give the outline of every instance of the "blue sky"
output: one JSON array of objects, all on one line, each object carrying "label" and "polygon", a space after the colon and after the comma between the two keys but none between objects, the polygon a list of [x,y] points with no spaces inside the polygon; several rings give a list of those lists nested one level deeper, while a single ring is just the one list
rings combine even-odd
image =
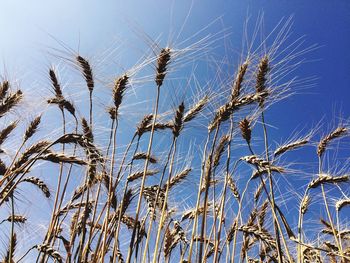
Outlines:
[{"label": "blue sky", "polygon": [[[307,113],[315,122],[325,115],[330,117],[336,112],[343,111],[345,116],[350,112],[346,104],[349,93],[348,84],[350,80],[349,68],[350,56],[348,49],[350,42],[350,3],[346,1],[251,1],[192,1],[135,1],[41,1],[16,1],[2,0],[1,5],[2,14],[0,18],[1,37],[0,48],[0,59],[10,75],[20,79],[26,83],[40,72],[44,72],[46,67],[54,59],[47,55],[49,47],[61,48],[49,34],[76,50],[79,48],[81,53],[90,56],[101,53],[106,48],[118,47],[122,43],[127,43],[129,56],[135,52],[135,58],[141,55],[135,50],[143,44],[139,31],[144,31],[152,38],[168,39],[170,32],[179,32],[179,27],[184,27],[179,39],[184,39],[221,16],[223,26],[218,23],[208,29],[212,31],[226,29],[232,32],[230,40],[236,45],[240,45],[243,22],[249,15],[253,21],[258,13],[264,12],[265,27],[267,32],[273,28],[281,18],[294,15],[293,36],[298,37],[304,35],[308,45],[317,44],[319,49],[306,55],[306,59],[315,61],[304,65],[300,74],[307,76],[316,76],[318,79],[314,88],[305,91],[306,95],[291,100],[289,104],[293,111],[292,126]],[[189,15],[187,23],[183,24],[184,18]],[[18,73],[26,77],[13,76]]]},{"label": "blue sky", "polygon": [[[250,22],[248,28],[253,28],[258,16],[263,12],[265,34],[271,31],[281,19],[293,16],[292,32],[289,42],[303,36],[303,49],[317,44],[318,48],[298,58],[307,62],[300,66],[290,77],[313,78],[312,87],[292,87],[292,91],[299,94],[289,98],[271,109],[270,113],[273,119],[268,122],[279,129],[271,129],[271,135],[278,134],[276,141],[280,142],[289,137],[292,131],[303,128],[309,129],[321,121],[328,130],[337,124],[332,123],[333,118],[349,118],[350,109],[348,105],[350,76],[350,53],[347,49],[350,45],[350,1],[328,1],[324,0],[304,1],[221,1],[196,0],[192,1],[183,0],[177,1],[94,1],[90,0],[72,1],[10,1],[2,0],[1,5],[0,27],[2,34],[0,45],[0,57],[4,75],[13,79],[18,79],[22,88],[32,91],[44,99],[51,93],[47,77],[47,68],[58,61],[57,56],[62,54],[67,46],[87,57],[95,67],[95,74],[112,78],[135,65],[136,61],[150,51],[150,45],[146,33],[152,41],[158,40],[160,46],[170,45],[176,48],[184,48],[176,46],[207,26],[196,38],[188,41],[187,45],[209,34],[216,35],[209,40],[213,42],[210,52],[219,62],[225,55],[230,57],[231,71],[235,70],[239,59],[243,34],[244,22],[249,16]],[[67,85],[65,92],[77,94],[75,99],[80,100],[81,94],[68,83],[72,80],[69,72],[62,74],[62,82]],[[210,74],[201,72],[196,77],[201,80],[201,84],[211,81],[213,70]],[[198,68],[215,68],[215,63],[207,61]],[[152,99],[152,92],[141,93],[141,99]],[[177,94],[177,100],[171,102],[173,109],[183,95]],[[225,50],[225,41],[229,41],[231,49]],[[66,58],[75,55],[71,52],[62,56]],[[174,95],[170,92],[164,95],[171,99]],[[200,60],[206,59],[199,55]],[[225,33],[230,33],[225,39]]]},{"label": "blue sky", "polygon": [[[293,16],[292,34],[289,41],[304,36],[304,49],[316,44],[318,48],[300,57],[306,62],[293,73],[302,78],[313,78],[312,86],[294,90],[297,94],[271,108],[267,116],[270,125],[277,128],[271,129],[272,141],[280,142],[288,138],[292,132],[302,128],[311,128],[321,121],[328,130],[336,125],[331,121],[340,117],[349,118],[350,114],[349,100],[350,66],[350,2],[346,0],[339,1],[317,0],[292,0],[248,1],[236,0],[232,1],[186,0],[173,1],[155,0],[96,1],[84,0],[38,1],[0,0],[0,28],[1,32],[0,47],[0,74],[11,79],[18,79],[21,86],[28,91],[32,91],[41,98],[48,98],[50,86],[46,74],[49,66],[59,61],[58,55],[62,55],[66,58],[74,54],[63,47],[69,47],[90,59],[93,65],[97,65],[96,73],[97,77],[114,76],[135,65],[136,61],[151,49],[146,34],[153,40],[159,39],[160,45],[178,45],[195,34],[194,41],[211,34],[212,48],[209,52],[219,61],[225,56],[230,57],[231,68],[238,64],[244,26],[244,22],[249,16],[252,26],[259,15],[264,14],[264,29],[266,33],[270,32],[281,19]],[[74,84],[71,91],[68,83],[78,81],[69,75],[70,67],[60,63],[58,68],[62,68],[62,81],[67,84],[65,91],[72,94],[83,105],[84,101]],[[200,60],[204,60],[211,65],[199,65],[198,79],[200,83],[205,83],[214,77],[205,74],[215,67],[214,60],[196,54]],[[163,106],[173,108],[183,95],[180,93],[165,94]],[[145,93],[136,98],[148,100],[152,99],[152,93]],[[128,118],[135,119],[133,113],[122,120],[129,125]],[[230,48],[226,51],[224,41],[230,42]],[[107,93],[102,88],[101,101]],[[296,154],[292,157],[298,160],[299,156]],[[133,108],[124,108],[126,112]],[[137,114],[143,109],[136,109]],[[190,39],[186,44],[192,44]]]}]

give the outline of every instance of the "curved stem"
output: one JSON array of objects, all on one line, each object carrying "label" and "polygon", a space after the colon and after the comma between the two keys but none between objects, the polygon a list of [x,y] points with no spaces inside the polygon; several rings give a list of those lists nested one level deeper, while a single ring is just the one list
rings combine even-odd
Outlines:
[{"label": "curved stem", "polygon": [[92,94],[93,90],[91,90],[93,89],[89,90],[89,100],[90,104],[89,111],[89,118],[90,128],[92,131],[93,123],[93,103]]},{"label": "curved stem", "polygon": [[29,252],[35,248],[36,248],[36,245],[34,246],[29,249],[28,250],[22,257],[17,260],[17,263],[24,259],[29,253]]},{"label": "curved stem", "polygon": [[[35,164],[39,157],[41,155],[54,145],[58,143],[63,137],[63,135],[56,140],[52,142],[41,151],[38,153],[32,158],[23,164],[19,170],[13,171],[9,174],[9,177],[13,176],[12,178],[8,180],[7,184],[5,185],[4,190],[0,192],[0,195],[3,195],[1,200],[0,201],[0,207],[9,195],[16,187],[21,181],[24,176],[29,172],[30,168]],[[14,183],[12,182],[16,180],[17,175],[19,177],[17,181]],[[4,192],[5,188],[6,190],[8,189],[5,194]]]}]

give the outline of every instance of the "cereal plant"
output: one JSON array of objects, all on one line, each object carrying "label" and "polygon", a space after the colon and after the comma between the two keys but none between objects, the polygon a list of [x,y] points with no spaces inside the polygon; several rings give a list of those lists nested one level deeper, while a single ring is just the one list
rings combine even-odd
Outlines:
[{"label": "cereal plant", "polygon": [[[175,42],[161,47],[156,40],[151,40],[150,53],[143,56],[131,67],[104,79],[96,72],[93,59],[61,43],[60,48],[53,51],[57,64],[45,68],[50,95],[44,98],[45,110],[38,112],[27,112],[26,119],[20,116],[30,95],[23,93],[17,84],[3,76],[0,87],[0,116],[1,120],[0,141],[0,217],[2,262],[248,262],[350,262],[350,248],[347,209],[350,204],[348,164],[332,153],[348,140],[349,122],[343,118],[330,127],[320,122],[308,131],[300,130],[292,134],[284,143],[276,144],[282,137],[271,136],[272,125],[278,125],[269,113],[271,107],[277,107],[299,88],[309,86],[310,78],[293,76],[295,69],[302,66],[302,60],[316,48],[312,45],[305,46],[302,40],[291,34],[291,19],[285,19],[269,34],[263,34],[263,21],[259,18],[253,34],[243,47],[238,61],[225,60],[215,64],[215,73],[205,77],[206,82],[201,82],[204,72],[194,70],[184,75],[182,66],[197,63],[212,63],[209,59],[204,62],[200,60],[212,45],[225,40],[220,34],[204,37],[184,47],[177,47]],[[38,214],[31,213],[25,205],[34,196],[40,196],[42,211]],[[66,91],[77,82],[83,83],[81,92],[73,95]],[[34,238],[25,239],[21,233],[27,224]],[[294,162],[292,152],[305,156],[305,162]],[[15,153],[10,155],[3,146],[7,141]],[[152,98],[144,100],[142,90],[146,87]],[[47,222],[38,229],[37,220]],[[60,70],[70,73],[61,74]]]}]

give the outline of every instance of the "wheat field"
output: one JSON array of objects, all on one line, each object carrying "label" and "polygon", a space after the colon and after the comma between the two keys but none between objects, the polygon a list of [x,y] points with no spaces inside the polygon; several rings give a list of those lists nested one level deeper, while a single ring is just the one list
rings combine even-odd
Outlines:
[{"label": "wheat field", "polygon": [[[300,76],[305,60],[320,46],[306,43],[304,38],[293,35],[293,18],[283,18],[269,33],[265,32],[263,15],[259,15],[252,23],[245,23],[241,47],[235,47],[239,54],[233,60],[226,40],[231,37],[228,28],[210,35],[203,32],[183,42],[162,42],[136,30],[148,46],[147,53],[137,58],[132,66],[103,74],[103,68],[110,68],[111,50],[101,59],[84,54],[51,36],[59,45],[49,51],[53,62],[41,69],[46,88],[36,96],[22,89],[18,82],[4,74],[0,84],[0,227],[1,262],[261,262],[350,262],[349,197],[349,122],[346,116],[305,124],[300,128],[287,127],[289,136],[283,133],[275,116],[281,103],[285,107],[296,94],[312,90],[317,84],[316,77]],[[227,48],[224,59],[214,59],[217,43]]]}]

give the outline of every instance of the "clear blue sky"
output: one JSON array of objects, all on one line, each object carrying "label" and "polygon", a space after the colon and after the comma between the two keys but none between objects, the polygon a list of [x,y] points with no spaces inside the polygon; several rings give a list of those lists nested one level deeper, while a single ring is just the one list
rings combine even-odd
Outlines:
[{"label": "clear blue sky", "polygon": [[[259,12],[264,12],[266,31],[270,31],[282,17],[294,16],[294,36],[306,35],[307,45],[318,44],[320,48],[305,56],[318,61],[304,65],[301,75],[318,77],[317,86],[305,92],[313,94],[297,98],[288,103],[293,112],[293,117],[288,122],[293,125],[306,114],[311,116],[313,121],[318,121],[323,115],[343,111],[345,116],[349,116],[350,109],[348,105],[350,74],[350,1],[339,1],[315,0],[309,1],[281,1],[277,0],[265,1],[193,1],[193,6],[190,12],[191,1],[186,0],[174,1],[139,1],[135,0],[125,1],[94,1],[90,0],[72,1],[34,1],[2,0],[0,4],[1,11],[0,22],[1,35],[0,48],[0,59],[10,76],[18,78],[25,83],[30,82],[30,78],[36,78],[35,74],[42,74],[51,60],[47,53],[49,47],[59,47],[49,34],[77,50],[79,45],[81,53],[89,56],[102,52],[105,48],[118,47],[120,42],[132,44],[128,55],[135,52],[135,58],[141,55],[136,51],[138,46],[144,44],[135,31],[136,25],[153,38],[167,38],[170,31],[178,32],[189,11],[189,18],[180,37],[184,39],[221,16],[225,27],[232,32],[231,41],[239,46],[241,40],[243,23],[248,14],[254,19]],[[220,25],[216,24],[210,30],[221,30]],[[19,72],[22,76],[13,76]]]}]

